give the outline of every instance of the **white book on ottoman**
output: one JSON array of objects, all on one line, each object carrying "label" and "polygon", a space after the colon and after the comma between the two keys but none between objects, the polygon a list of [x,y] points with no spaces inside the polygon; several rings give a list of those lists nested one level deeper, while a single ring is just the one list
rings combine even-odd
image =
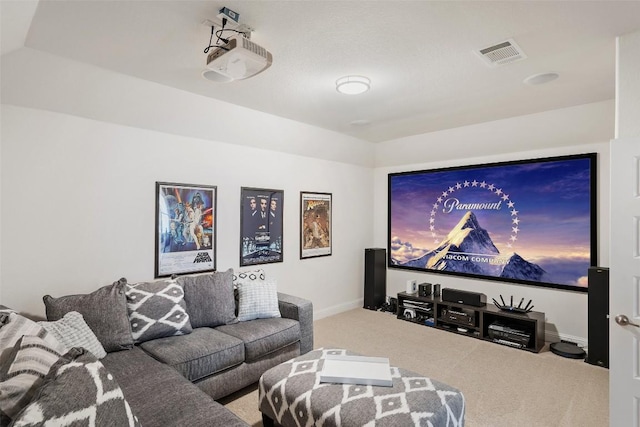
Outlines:
[{"label": "white book on ottoman", "polygon": [[357,356],[337,355],[327,355],[324,360],[324,365],[320,377],[320,382],[329,383],[358,384],[365,385],[384,386],[389,387],[393,386],[389,362],[389,358]]}]

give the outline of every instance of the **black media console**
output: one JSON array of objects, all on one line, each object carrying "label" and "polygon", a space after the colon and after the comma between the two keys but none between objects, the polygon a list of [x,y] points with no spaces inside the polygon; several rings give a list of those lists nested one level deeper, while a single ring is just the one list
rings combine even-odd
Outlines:
[{"label": "black media console", "polygon": [[532,311],[524,314],[514,313],[501,310],[492,304],[480,307],[445,301],[439,296],[420,296],[416,293],[412,294],[402,292],[397,295],[398,304],[397,317],[404,320],[445,330],[533,352],[539,352],[545,344],[545,313]]}]

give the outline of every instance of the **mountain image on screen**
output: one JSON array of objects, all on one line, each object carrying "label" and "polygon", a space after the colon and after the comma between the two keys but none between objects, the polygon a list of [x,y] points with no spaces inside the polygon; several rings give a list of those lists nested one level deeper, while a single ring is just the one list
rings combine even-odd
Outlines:
[{"label": "mountain image on screen", "polygon": [[548,275],[545,270],[536,264],[526,261],[515,252],[510,258],[508,262],[505,266],[500,276],[501,277],[505,278],[533,280],[538,281],[542,281],[549,280]]},{"label": "mountain image on screen", "polygon": [[546,277],[546,272],[539,266],[525,260],[514,252],[505,264],[486,262],[494,257],[499,256],[500,252],[494,244],[488,232],[482,228],[473,212],[468,211],[438,246],[421,257],[397,265],[424,268],[436,270],[462,273],[488,275],[495,277],[501,277],[519,280],[540,280]]}]

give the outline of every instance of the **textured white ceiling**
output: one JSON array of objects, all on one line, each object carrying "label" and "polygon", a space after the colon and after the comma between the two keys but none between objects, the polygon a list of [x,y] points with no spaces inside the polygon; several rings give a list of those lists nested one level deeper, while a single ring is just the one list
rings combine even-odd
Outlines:
[{"label": "textured white ceiling", "polygon": [[[40,0],[26,37],[26,46],[165,85],[332,130],[374,142],[614,98],[616,36],[640,29],[640,1],[495,1],[169,1],[82,1]],[[273,53],[274,63],[267,71],[247,80],[216,84],[202,78],[210,29],[201,23],[214,17],[223,5],[239,13],[241,22],[256,28],[251,39]],[[495,68],[488,67],[473,51],[513,37],[529,59]],[[335,79],[348,74],[367,75],[372,81],[371,91],[359,96],[345,96],[335,91]],[[521,83],[529,75],[552,71],[560,74],[560,78],[545,85],[531,86]],[[3,6],[2,33],[4,54],[5,25],[7,8]],[[371,122],[365,125],[353,125],[354,120]]]}]

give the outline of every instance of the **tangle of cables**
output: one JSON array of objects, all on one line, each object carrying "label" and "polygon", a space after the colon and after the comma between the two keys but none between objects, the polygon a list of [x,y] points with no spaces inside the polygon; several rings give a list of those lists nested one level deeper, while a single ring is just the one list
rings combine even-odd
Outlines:
[{"label": "tangle of cables", "polygon": [[[216,31],[213,25],[211,27],[211,33],[209,42],[208,46],[203,50],[206,55],[212,47],[228,50],[229,49],[224,46],[229,43],[229,39],[221,36],[225,31],[229,31],[246,36],[247,32],[240,31],[233,29],[229,29],[225,28],[228,19],[224,18],[222,20],[222,27]],[[212,44],[214,36],[216,36],[215,44]],[[224,44],[220,44],[221,41]]]}]

